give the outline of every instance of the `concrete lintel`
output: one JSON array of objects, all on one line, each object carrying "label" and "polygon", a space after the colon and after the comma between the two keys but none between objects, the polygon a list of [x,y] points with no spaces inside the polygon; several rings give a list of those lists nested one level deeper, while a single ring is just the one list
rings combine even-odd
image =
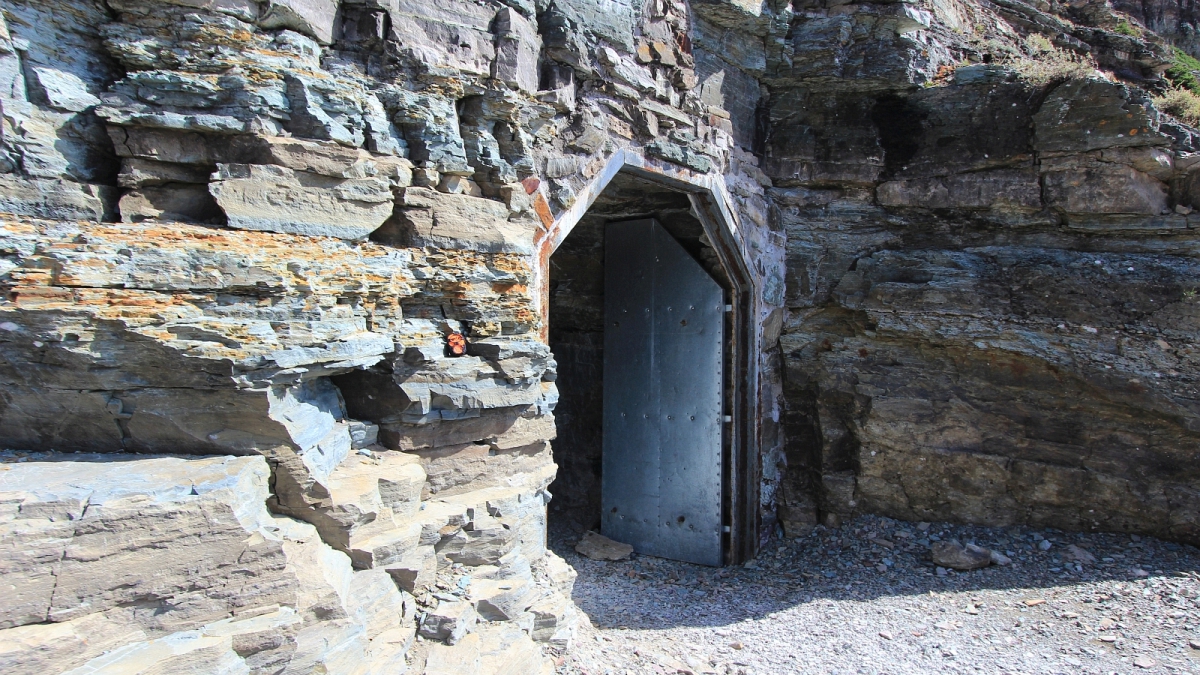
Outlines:
[{"label": "concrete lintel", "polygon": [[675,191],[691,193],[705,193],[712,198],[730,233],[741,248],[740,222],[722,176],[713,174],[703,174],[654,158],[648,158],[634,149],[620,149],[613,154],[593,180],[578,193],[575,202],[555,219],[545,239],[549,241],[553,252],[583,217],[606,187],[619,172],[626,171]]}]

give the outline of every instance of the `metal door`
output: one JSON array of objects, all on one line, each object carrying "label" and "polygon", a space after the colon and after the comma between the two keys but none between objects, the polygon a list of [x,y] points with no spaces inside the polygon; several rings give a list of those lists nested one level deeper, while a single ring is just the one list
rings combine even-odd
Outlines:
[{"label": "metal door", "polygon": [[605,234],[605,324],[603,402],[602,531],[607,537],[632,545],[637,552],[660,557],[716,566],[723,564],[721,540],[723,329],[723,290],[656,220],[608,223]]}]

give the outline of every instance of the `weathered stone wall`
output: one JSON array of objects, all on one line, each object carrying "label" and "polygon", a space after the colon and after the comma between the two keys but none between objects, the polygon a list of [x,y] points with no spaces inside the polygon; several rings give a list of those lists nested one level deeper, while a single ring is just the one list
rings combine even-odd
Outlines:
[{"label": "weathered stone wall", "polygon": [[[0,602],[3,670],[56,672],[101,666],[289,672],[548,672],[541,645],[569,645],[579,615],[569,598],[573,573],[544,548],[558,388],[556,360],[547,343],[548,263],[560,219],[596,199],[604,169],[617,157],[684,184],[719,185],[742,258],[782,280],[782,236],[767,227],[768,203],[739,94],[722,82],[720,60],[692,41],[694,16],[682,2],[315,0],[13,0],[4,3],[0,37],[0,233],[4,297],[0,304],[0,445],[13,449],[0,476],[5,578],[25,589],[17,602]],[[780,378],[763,353],[755,397],[777,410]],[[779,456],[779,434],[753,421],[752,435],[769,458]],[[782,302],[756,288],[748,310],[764,317]],[[760,514],[770,535],[775,476],[766,477]],[[445,337],[465,333],[469,353],[453,357]],[[29,541],[55,543],[30,558]],[[95,532],[122,533],[97,545]]]},{"label": "weathered stone wall", "polygon": [[[762,540],[864,510],[899,516],[1148,532],[1195,542],[1200,535],[1195,347],[1200,134],[1154,108],[1175,45],[1196,53],[1190,5],[1078,3],[929,1],[845,4],[730,0],[263,0],[5,0],[0,38],[0,357],[0,444],[14,450],[0,479],[5,573],[30,579],[19,603],[2,603],[5,669],[65,670],[128,657],[180,669],[202,655],[217,667],[269,672],[311,670],[321,658],[329,672],[396,668],[401,661],[417,672],[490,672],[503,663],[538,672],[549,665],[536,643],[568,644],[577,613],[569,599],[571,572],[544,548],[550,493],[585,523],[597,497],[598,297],[600,227],[606,220],[655,215],[719,278],[722,267],[680,186],[713,191],[752,292],[737,308],[754,319],[749,389],[759,415],[740,421],[755,452],[742,467],[759,496],[745,527]],[[134,593],[109,585],[121,569],[165,569],[161,585]],[[95,601],[56,591],[94,577]],[[98,549],[89,537],[105,528],[130,534]],[[468,354],[451,356],[445,337],[465,333]],[[55,540],[42,558],[27,556],[27,541]],[[648,183],[612,171],[629,163]]]},{"label": "weathered stone wall", "polygon": [[[775,184],[771,194],[788,239],[788,315],[782,339],[788,396],[788,470],[780,512],[786,528],[800,533],[822,516],[832,523],[858,510],[909,518],[1144,532],[1195,542],[1200,535],[1200,480],[1195,461],[1200,444],[1196,383],[1197,261],[1194,179],[1196,132],[1156,111],[1149,96],[1171,59],[1167,43],[1101,3],[1023,3],[863,4],[848,12],[811,7],[777,15],[788,23],[765,79],[771,91],[766,167]],[[1029,36],[1090,59],[1102,69],[1089,77],[1034,67]]]}]

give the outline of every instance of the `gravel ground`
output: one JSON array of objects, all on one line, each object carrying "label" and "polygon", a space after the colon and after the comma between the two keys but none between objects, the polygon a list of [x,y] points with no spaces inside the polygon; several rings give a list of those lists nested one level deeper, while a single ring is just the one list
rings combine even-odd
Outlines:
[{"label": "gravel ground", "polygon": [[[579,571],[573,598],[592,619],[570,651],[559,655],[559,673],[577,675],[664,673],[826,673],[830,674],[991,673],[1200,674],[1200,549],[1131,535],[1065,533],[1061,531],[911,523],[864,516],[837,530],[817,529],[809,537],[769,545],[757,560],[740,567],[721,570],[643,556],[617,563],[591,561],[573,552],[578,535],[552,531],[552,548]],[[930,542],[952,538],[1005,552],[1013,563],[965,573],[940,570],[929,561]],[[1095,563],[1068,562],[1072,544],[1096,556]]]}]

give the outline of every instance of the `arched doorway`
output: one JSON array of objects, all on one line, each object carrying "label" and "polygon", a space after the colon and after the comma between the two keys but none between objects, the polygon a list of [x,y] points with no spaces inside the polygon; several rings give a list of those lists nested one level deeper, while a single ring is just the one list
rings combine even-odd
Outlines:
[{"label": "arched doorway", "polygon": [[[644,553],[708,564],[737,563],[753,555],[757,539],[758,471],[755,363],[754,290],[726,195],[706,177],[668,166],[647,166],[639,156],[617,156],[572,209],[559,216],[546,239],[549,255],[542,282],[548,341],[558,363],[559,402],[555,411],[558,436],[553,445],[559,472],[549,513],[554,524],[576,530],[598,529]],[[622,343],[613,313],[630,309],[633,302],[646,316],[657,316],[658,329]],[[671,283],[651,287],[656,274]]]}]

